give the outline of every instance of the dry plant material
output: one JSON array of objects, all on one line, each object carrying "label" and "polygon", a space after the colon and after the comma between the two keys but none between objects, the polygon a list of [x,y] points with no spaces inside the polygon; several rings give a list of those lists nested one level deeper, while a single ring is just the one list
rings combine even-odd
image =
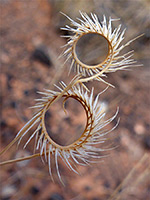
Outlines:
[{"label": "dry plant material", "polygon": [[[94,89],[90,92],[82,83],[96,79],[97,80],[105,82],[102,78],[107,73],[113,72],[124,69],[130,66],[137,66],[132,58],[131,59],[133,50],[123,55],[119,55],[120,51],[134,40],[137,38],[131,40],[126,44],[119,47],[120,43],[123,42],[125,30],[120,31],[121,25],[113,31],[112,28],[112,23],[113,19],[109,19],[108,24],[105,15],[102,23],[100,23],[96,15],[91,13],[91,19],[86,13],[80,12],[82,19],[77,19],[81,22],[78,23],[67,17],[76,28],[67,27],[62,29],[73,32],[74,36],[67,36],[69,39],[66,45],[66,49],[63,55],[67,55],[67,60],[72,57],[72,63],[70,68],[75,67],[77,74],[67,86],[64,82],[60,82],[60,87],[56,86],[59,91],[47,90],[39,93],[44,96],[40,99],[36,99],[37,103],[33,107],[37,109],[36,113],[30,121],[19,131],[14,140],[3,149],[0,153],[0,156],[11,147],[16,142],[20,143],[23,137],[28,134],[31,129],[36,125],[35,131],[30,136],[24,145],[24,149],[32,139],[35,138],[35,143],[34,150],[39,150],[39,152],[28,157],[0,163],[2,165],[41,156],[44,156],[49,168],[49,172],[52,178],[52,169],[51,161],[53,156],[55,161],[55,165],[58,176],[61,182],[61,176],[59,170],[58,158],[62,159],[69,169],[79,174],[73,165],[86,165],[91,162],[93,162],[93,159],[97,159],[103,157],[98,153],[109,149],[103,149],[98,145],[105,142],[104,136],[113,130],[117,125],[110,130],[106,130],[106,126],[115,118],[118,112],[118,108],[115,115],[109,119],[105,120],[105,115],[103,107],[99,102],[99,97],[102,92],[94,99],[93,95]],[[64,146],[57,144],[48,133],[45,124],[45,115],[50,106],[60,98],[64,98],[63,105],[68,98],[72,98],[79,102],[83,107],[85,111],[87,119],[86,125],[81,137],[71,144]],[[76,53],[76,46],[80,38],[89,33],[98,34],[106,40],[108,44],[108,53],[105,58],[101,63],[94,65],[88,65],[82,62],[78,57]]]},{"label": "dry plant material", "polygon": [[[62,37],[67,37],[68,41],[66,45],[64,45],[65,50],[64,51],[62,55],[67,57],[66,62],[70,59],[72,60],[70,68],[70,72],[73,67],[75,69],[73,70],[79,74],[81,73],[84,77],[89,77],[84,80],[81,81],[84,82],[95,79],[107,83],[101,77],[105,77],[107,73],[116,72],[117,70],[121,70],[125,69],[129,67],[138,66],[142,66],[134,63],[136,63],[136,61],[132,58],[133,54],[133,50],[126,53],[120,56],[120,52],[127,46],[136,39],[140,37],[141,36],[139,36],[120,46],[121,42],[124,40],[125,28],[122,32],[121,29],[121,24],[116,28],[113,30],[112,26],[112,22],[117,20],[119,19],[113,19],[110,17],[107,23],[107,20],[104,14],[103,19],[101,23],[98,18],[95,14],[91,13],[91,17],[90,17],[85,13],[80,11],[80,12],[82,19],[77,18],[78,22],[75,21],[66,15],[62,13],[64,15],[70,20],[73,27],[66,25],[66,27],[60,29],[69,31],[73,34],[72,35],[64,36]],[[97,34],[103,38],[103,40],[106,40],[108,44],[108,52],[105,58],[101,63],[94,65],[90,65],[86,64],[83,62],[78,58],[76,48],[79,41],[83,37],[89,34]]]},{"label": "dry plant material", "polygon": [[[52,178],[51,160],[51,156],[54,156],[55,160],[56,168],[59,179],[61,180],[61,178],[58,167],[58,158],[60,157],[71,170],[78,173],[72,166],[70,163],[74,162],[75,164],[84,165],[88,164],[90,162],[94,162],[90,159],[92,158],[96,159],[104,156],[99,156],[99,152],[105,151],[106,150],[99,147],[92,146],[105,142],[104,136],[112,130],[107,131],[103,129],[106,126],[116,117],[118,110],[113,117],[107,120],[104,120],[105,113],[102,111],[104,110],[98,100],[101,93],[93,100],[93,88],[90,95],[83,89],[82,85],[76,84],[78,85],[72,87],[64,93],[64,91],[67,87],[65,83],[61,81],[61,87],[56,86],[60,91],[58,92],[50,90],[45,90],[45,92],[41,92],[39,93],[45,96],[41,99],[37,99],[38,103],[32,108],[38,108],[39,110],[31,120],[32,122],[28,130],[24,132],[20,138],[19,143],[32,127],[33,125],[37,124],[37,128],[31,135],[25,144],[24,149],[31,140],[31,139],[35,137],[35,149],[40,151],[40,157],[44,154],[46,163],[48,162],[50,174]],[[76,141],[69,145],[65,146],[60,145],[53,141],[46,129],[45,122],[45,116],[46,112],[50,107],[51,105],[59,95],[63,94],[62,98],[64,98],[63,105],[68,98],[72,98],[78,101],[83,107],[85,111],[87,117],[87,121],[84,132],[82,133],[81,137],[76,140]],[[19,132],[16,137],[20,135]],[[24,125],[27,126],[28,124]]]}]

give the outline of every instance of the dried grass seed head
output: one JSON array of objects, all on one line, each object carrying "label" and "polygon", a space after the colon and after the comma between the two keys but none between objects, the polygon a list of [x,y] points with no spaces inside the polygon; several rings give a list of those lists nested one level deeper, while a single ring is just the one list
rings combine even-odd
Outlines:
[{"label": "dried grass seed head", "polygon": [[[133,54],[133,51],[130,51],[120,56],[120,52],[133,41],[139,37],[141,36],[139,36],[131,40],[125,44],[120,45],[121,43],[124,39],[125,29],[121,32],[121,24],[116,28],[113,30],[112,26],[112,22],[119,19],[112,19],[111,16],[107,22],[107,20],[104,14],[103,19],[103,20],[104,21],[100,22],[96,14],[91,14],[91,16],[89,16],[85,13],[80,11],[80,16],[81,14],[82,19],[77,18],[78,22],[75,21],[66,15],[62,13],[64,15],[70,20],[73,27],[69,27],[67,24],[65,28],[61,28],[62,30],[66,30],[72,32],[73,35],[64,36],[64,37],[68,37],[68,41],[66,45],[64,45],[65,50],[64,51],[62,55],[67,57],[66,60],[67,62],[70,58],[72,60],[70,68],[70,71],[73,67],[77,73],[81,73],[83,76],[88,77],[87,81],[95,79],[98,80],[105,82],[104,81],[101,77],[107,76],[106,75],[106,73],[114,72],[118,70],[122,70],[128,68],[128,67],[139,66],[139,65],[134,64],[137,62],[132,58]],[[107,41],[108,45],[108,52],[104,59],[101,63],[94,65],[90,65],[86,64],[79,59],[77,55],[76,48],[77,45],[79,40],[87,34],[92,34],[97,34]]]},{"label": "dried grass seed head", "polygon": [[[45,96],[41,99],[37,99],[38,103],[34,107],[38,110],[34,117],[23,127],[26,131],[20,136],[19,144],[22,139],[35,124],[38,125],[36,129],[31,135],[23,147],[25,148],[32,138],[35,138],[35,149],[40,151],[41,156],[45,155],[45,161],[48,162],[50,175],[52,176],[51,160],[53,155],[55,160],[56,168],[57,173],[60,180],[61,180],[60,173],[58,167],[58,158],[61,158],[70,169],[75,172],[78,173],[73,167],[71,163],[85,165],[93,161],[90,159],[97,159],[103,156],[99,156],[99,152],[106,151],[98,146],[93,146],[105,142],[103,136],[110,132],[111,130],[108,131],[104,130],[105,126],[106,126],[116,117],[117,113],[111,118],[107,120],[104,120],[105,114],[103,111],[103,108],[99,102],[99,97],[101,93],[94,99],[93,96],[93,88],[90,95],[83,89],[82,85],[78,84],[69,88],[71,89],[66,90],[67,86],[64,82],[60,82],[60,87],[56,86],[60,91],[45,90],[45,92],[39,92]],[[46,129],[45,122],[45,115],[47,111],[51,105],[60,94],[63,94],[61,98],[64,98],[64,102],[69,98],[73,98],[79,102],[83,107],[86,113],[87,121],[84,132],[82,133],[81,137],[71,144],[66,146],[62,146],[53,141]],[[17,137],[21,133],[18,133]]]}]

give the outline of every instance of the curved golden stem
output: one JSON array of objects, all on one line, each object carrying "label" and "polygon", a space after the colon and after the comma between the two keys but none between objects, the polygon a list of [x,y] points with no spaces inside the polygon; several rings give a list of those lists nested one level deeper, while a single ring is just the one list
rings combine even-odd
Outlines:
[{"label": "curved golden stem", "polygon": [[13,159],[13,160],[4,161],[0,163],[0,166],[3,166],[7,164],[11,164],[17,162],[23,161],[37,157],[41,156],[40,153],[36,153],[38,154],[33,154],[33,155],[22,158]]}]

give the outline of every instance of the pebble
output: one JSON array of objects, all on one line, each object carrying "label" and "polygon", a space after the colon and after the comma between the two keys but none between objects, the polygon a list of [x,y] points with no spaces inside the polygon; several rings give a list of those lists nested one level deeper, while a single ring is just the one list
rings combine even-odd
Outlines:
[{"label": "pebble", "polygon": [[148,135],[144,137],[143,141],[144,145],[147,150],[150,150],[150,135]]},{"label": "pebble", "polygon": [[48,53],[45,46],[41,46],[41,47],[34,48],[36,49],[33,51],[31,58],[32,56],[32,59],[36,60],[43,64],[45,64],[45,65],[50,67],[52,65],[49,54]]},{"label": "pebble", "polygon": [[1,191],[1,195],[3,199],[5,198],[9,198],[16,193],[16,188],[12,185],[7,185],[3,187]]},{"label": "pebble", "polygon": [[36,195],[38,194],[40,190],[39,189],[38,187],[34,186],[32,186],[30,190],[31,194]]},{"label": "pebble", "polygon": [[28,90],[24,90],[24,94],[25,96],[29,96],[29,91]]},{"label": "pebble", "polygon": [[52,194],[50,198],[47,200],[64,200],[64,199],[60,194],[56,193]]},{"label": "pebble", "polygon": [[2,130],[3,129],[7,127],[7,124],[5,120],[3,120],[0,122],[0,126]]},{"label": "pebble", "polygon": [[136,125],[135,123],[134,129],[135,133],[139,135],[143,135],[145,132],[145,127],[141,124],[137,123]]}]

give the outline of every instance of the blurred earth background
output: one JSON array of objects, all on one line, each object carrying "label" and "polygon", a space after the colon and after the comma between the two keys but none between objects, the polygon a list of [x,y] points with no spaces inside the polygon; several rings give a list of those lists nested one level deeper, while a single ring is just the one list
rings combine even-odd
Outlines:
[{"label": "blurred earth background", "polygon": [[[59,37],[70,33],[65,31],[61,31],[59,28],[71,23],[59,12],[61,11],[65,13],[75,20],[79,16],[79,10],[87,12],[87,14],[96,13],[101,21],[104,13],[107,17],[120,18],[120,21],[113,22],[114,28],[121,22],[122,30],[127,27],[125,42],[143,33],[146,34],[126,48],[126,52],[133,49],[135,50],[134,59],[145,66],[131,69],[130,71],[121,71],[114,73],[108,75],[107,81],[116,86],[116,89],[110,88],[100,96],[100,100],[105,106],[109,116],[112,116],[116,111],[118,105],[120,122],[117,128],[111,134],[112,138],[110,144],[118,147],[111,151],[108,157],[104,158],[102,162],[85,167],[79,166],[80,176],[70,172],[63,162],[60,162],[60,170],[65,187],[60,184],[56,177],[56,181],[53,183],[50,178],[47,165],[43,165],[40,158],[25,161],[3,166],[0,169],[0,200],[30,200],[34,199],[39,200],[107,200],[112,195],[111,199],[132,200],[146,200],[150,199],[150,95],[150,59],[149,55],[150,49],[150,0],[104,0],[72,0],[0,0],[0,58],[1,72],[0,76],[1,90],[1,119],[0,123],[1,129],[0,150],[2,150],[8,143],[12,141],[16,134],[22,127],[32,116],[34,111],[28,107],[35,105],[34,98],[41,98],[37,91],[41,91],[45,88],[50,89],[54,89],[53,84],[63,80],[68,83],[75,74],[73,71],[68,78],[69,61],[61,70],[62,63],[65,60],[57,59],[63,49],[59,48],[66,43],[66,39]],[[69,141],[78,137],[84,128],[85,124],[85,119],[84,112],[79,106],[77,102],[68,102],[66,106],[69,111],[68,115],[64,114],[61,103],[57,101],[47,114],[47,119],[48,129],[51,137],[59,143],[65,144]],[[20,146],[15,145],[7,152],[1,156],[1,162],[7,160],[30,155],[33,153],[34,140],[29,144],[25,150],[21,148],[29,136],[30,132],[23,140]],[[93,85],[95,95],[102,91],[106,86],[102,83],[94,81],[88,84],[90,89]],[[116,124],[116,119],[110,126],[111,129]],[[114,193],[115,189],[122,183],[121,187]]]}]

